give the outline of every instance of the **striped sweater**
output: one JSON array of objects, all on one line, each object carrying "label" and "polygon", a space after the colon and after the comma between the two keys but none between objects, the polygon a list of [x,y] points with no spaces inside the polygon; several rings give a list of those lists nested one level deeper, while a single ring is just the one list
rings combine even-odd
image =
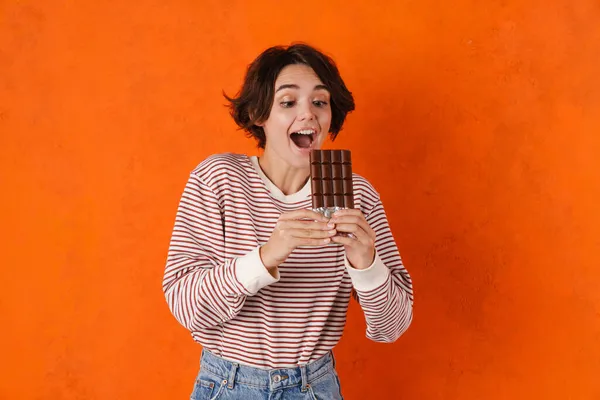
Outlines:
[{"label": "striped sweater", "polygon": [[377,235],[375,261],[367,270],[356,270],[349,265],[342,245],[333,243],[317,247],[302,247],[295,249],[273,277],[263,265],[258,252],[259,247],[267,242],[281,213],[294,210],[311,208],[310,181],[297,193],[285,196],[263,173],[256,157],[228,153],[210,156],[192,171],[180,201],[170,244],[163,283],[163,288],[169,308],[178,321],[191,332],[194,340],[215,354],[231,361],[259,368],[287,368],[308,363],[324,355],[338,343],[343,331],[352,288],[356,289],[367,324],[366,337],[379,342],[393,342],[407,329],[412,319],[412,285],[410,277],[403,265],[378,194],[367,180],[357,174],[353,175],[356,208],[360,209]]}]

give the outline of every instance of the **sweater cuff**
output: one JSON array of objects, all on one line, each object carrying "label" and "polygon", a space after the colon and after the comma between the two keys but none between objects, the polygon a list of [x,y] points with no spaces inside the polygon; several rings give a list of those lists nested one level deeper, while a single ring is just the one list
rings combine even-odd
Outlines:
[{"label": "sweater cuff", "polygon": [[235,274],[237,279],[242,285],[251,295],[254,295],[261,289],[280,280],[279,270],[276,270],[276,277],[273,277],[266,268],[262,262],[259,252],[259,248],[257,247],[249,253],[241,257],[237,258],[236,263]]},{"label": "sweater cuff", "polygon": [[385,265],[376,252],[374,261],[367,269],[361,270],[356,269],[351,266],[346,257],[344,259],[346,268],[351,278],[354,288],[358,291],[366,292],[374,290],[384,284],[387,280],[390,274],[389,270]]}]

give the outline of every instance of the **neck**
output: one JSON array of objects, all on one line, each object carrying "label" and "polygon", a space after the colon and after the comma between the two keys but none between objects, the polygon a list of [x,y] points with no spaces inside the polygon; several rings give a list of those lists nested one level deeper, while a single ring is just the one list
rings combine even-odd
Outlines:
[{"label": "neck", "polygon": [[264,174],[268,177],[271,182],[281,190],[283,194],[288,195],[296,193],[302,189],[308,180],[310,173],[308,162],[305,168],[297,168],[291,165],[287,162],[276,155],[265,151],[263,155],[258,158],[259,164]]}]

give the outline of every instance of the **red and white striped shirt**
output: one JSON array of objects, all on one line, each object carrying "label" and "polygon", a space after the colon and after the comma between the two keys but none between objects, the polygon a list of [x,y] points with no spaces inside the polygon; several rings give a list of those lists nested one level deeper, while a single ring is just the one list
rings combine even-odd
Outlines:
[{"label": "red and white striped shirt", "polygon": [[343,332],[352,287],[356,288],[367,323],[367,337],[377,342],[393,342],[407,329],[412,319],[412,281],[402,262],[378,194],[367,180],[357,174],[353,175],[355,207],[360,209],[377,235],[375,261],[367,270],[356,270],[349,265],[342,245],[333,243],[317,247],[298,247],[279,268],[274,278],[263,265],[258,252],[259,247],[267,242],[281,213],[294,210],[311,208],[310,181],[297,193],[286,196],[266,177],[260,168],[256,157],[227,153],[212,156],[203,161],[190,175],[178,208],[164,275],[163,288],[170,309],[179,322],[191,332],[194,340],[218,356],[236,362],[260,368],[287,368],[308,363],[324,355],[337,344]]}]

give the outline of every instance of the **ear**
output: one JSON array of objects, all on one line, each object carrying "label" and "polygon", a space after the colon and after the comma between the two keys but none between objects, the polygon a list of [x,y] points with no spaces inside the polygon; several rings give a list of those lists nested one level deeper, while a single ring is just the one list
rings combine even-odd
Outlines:
[{"label": "ear", "polygon": [[[264,122],[262,121],[255,121],[253,124],[253,125],[261,127],[264,127]],[[249,113],[248,111],[250,121],[253,121],[254,119],[254,111],[250,110],[249,109]]]}]

